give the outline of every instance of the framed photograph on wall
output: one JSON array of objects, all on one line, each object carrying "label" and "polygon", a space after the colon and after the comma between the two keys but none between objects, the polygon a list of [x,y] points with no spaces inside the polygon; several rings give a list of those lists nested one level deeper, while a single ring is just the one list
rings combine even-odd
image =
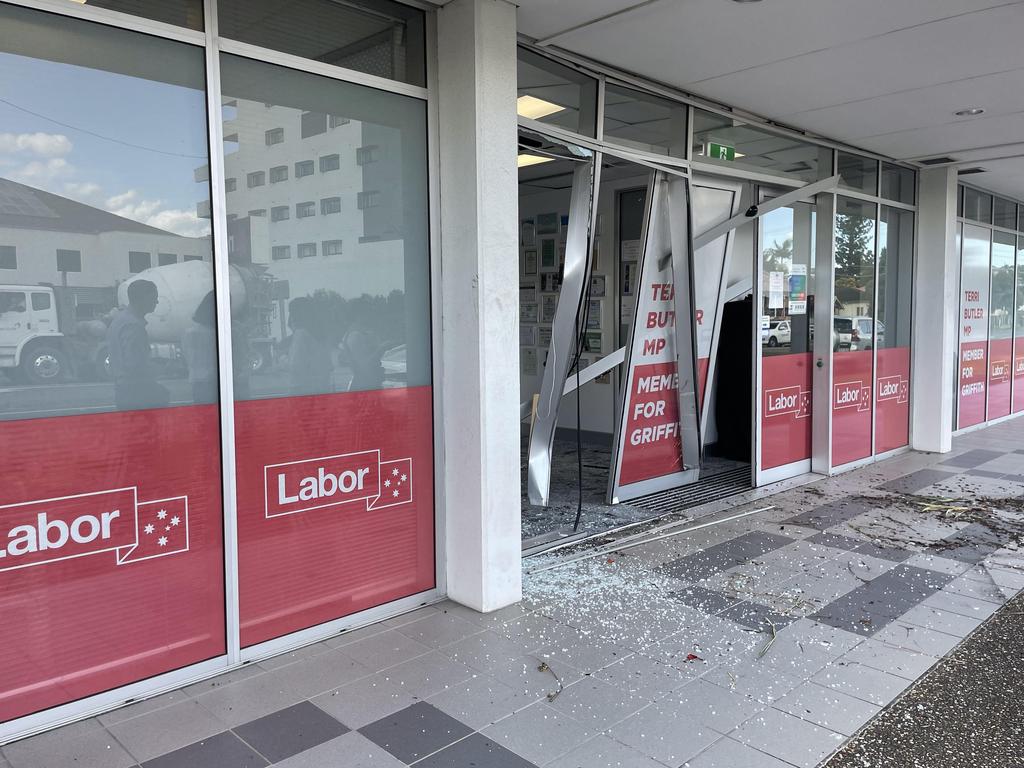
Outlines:
[{"label": "framed photograph on wall", "polygon": [[546,323],[553,323],[558,300],[557,295],[544,294],[541,298],[542,302],[541,311],[541,322]]},{"label": "framed photograph on wall", "polygon": [[591,276],[590,293],[591,298],[602,298],[606,296],[606,276],[602,275],[595,275]]},{"label": "framed photograph on wall", "polygon": [[540,240],[540,272],[558,272],[557,250],[556,241],[551,238],[545,238]]},{"label": "framed photograph on wall", "polygon": [[558,235],[560,218],[558,213],[547,213],[543,214],[539,214],[536,219],[536,235]]},{"label": "framed photograph on wall", "polygon": [[520,307],[520,323],[536,323],[538,320],[538,304],[535,300],[528,302],[521,302]]},{"label": "framed photograph on wall", "polygon": [[560,220],[560,229],[559,238],[562,243],[566,242],[568,233],[569,223],[569,215],[561,215]]},{"label": "framed photograph on wall", "polygon": [[589,330],[585,333],[584,342],[584,351],[596,354],[601,354],[602,350],[602,335],[601,331]]},{"label": "framed photograph on wall", "polygon": [[521,221],[521,246],[531,247],[535,245],[536,239],[536,231],[534,221],[531,219]]},{"label": "framed photograph on wall", "polygon": [[536,326],[530,325],[520,324],[520,347],[532,347],[537,345],[537,339]]},{"label": "framed photograph on wall", "polygon": [[602,301],[599,299],[591,299],[589,303],[587,315],[587,329],[601,329],[601,323]]},{"label": "framed photograph on wall", "polygon": [[546,349],[550,347],[552,338],[552,327],[539,326],[538,331],[538,342],[537,346]]},{"label": "framed photograph on wall", "polygon": [[537,350],[533,348],[521,348],[520,352],[521,370],[523,375],[534,376],[538,375],[538,361]]},{"label": "framed photograph on wall", "polygon": [[541,289],[542,293],[558,293],[560,290],[562,282],[562,275],[555,273],[549,273],[540,275],[541,281]]},{"label": "framed photograph on wall", "polygon": [[538,254],[536,249],[526,249],[524,257],[524,272],[525,276],[534,276],[538,274]]},{"label": "framed photograph on wall", "polygon": [[527,282],[521,282],[519,290],[519,298],[520,302],[529,302],[537,300],[537,285],[535,281],[529,281]]}]

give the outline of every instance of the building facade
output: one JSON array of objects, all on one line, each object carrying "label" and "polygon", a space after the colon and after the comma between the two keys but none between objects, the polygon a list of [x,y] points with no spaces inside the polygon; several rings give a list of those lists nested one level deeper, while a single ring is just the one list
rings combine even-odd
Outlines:
[{"label": "building facade", "polygon": [[1024,202],[958,180],[958,162],[909,162],[778,124],[555,45],[520,33],[515,7],[499,0],[303,2],[12,0],[0,8],[0,245],[0,598],[0,743],[166,691],[447,597],[486,612],[520,599],[522,549],[552,534],[526,522],[558,498],[559,440],[590,445],[609,510],[635,498],[730,477],[748,487],[840,472],[907,450],[946,451],[954,433],[1024,413]]}]

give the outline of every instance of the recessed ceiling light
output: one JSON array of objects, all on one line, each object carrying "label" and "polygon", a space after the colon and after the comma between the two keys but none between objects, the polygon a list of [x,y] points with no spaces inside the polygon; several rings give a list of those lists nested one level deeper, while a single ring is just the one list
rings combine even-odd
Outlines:
[{"label": "recessed ceiling light", "polygon": [[531,119],[540,119],[547,116],[564,110],[566,108],[545,100],[529,95],[524,95],[517,98],[517,111],[518,115]]},{"label": "recessed ceiling light", "polygon": [[551,162],[554,158],[530,154],[518,154],[517,165],[520,168]]},{"label": "recessed ceiling light", "polygon": [[984,113],[986,111],[982,108],[967,108],[954,112],[955,116],[976,116]]}]

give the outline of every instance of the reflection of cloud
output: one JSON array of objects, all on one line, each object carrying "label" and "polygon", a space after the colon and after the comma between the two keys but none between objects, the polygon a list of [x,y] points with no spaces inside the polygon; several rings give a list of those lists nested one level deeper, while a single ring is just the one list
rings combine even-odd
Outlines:
[{"label": "reflection of cloud", "polygon": [[0,152],[10,153],[19,152],[26,152],[46,157],[53,157],[70,153],[72,149],[72,144],[68,137],[62,134],[51,134],[40,132],[15,134],[11,133],[0,133]]},{"label": "reflection of cloud", "polygon": [[160,200],[139,199],[137,190],[129,190],[123,193],[108,198],[105,205],[106,209],[114,214],[187,237],[197,237],[209,235],[210,230],[208,222],[198,217],[194,211],[161,208],[163,204]]},{"label": "reflection of cloud", "polygon": [[101,188],[97,184],[90,182],[66,182],[63,189],[69,194],[81,200],[94,199],[100,194]]},{"label": "reflection of cloud", "polygon": [[9,177],[15,180],[29,185],[46,187],[56,180],[69,175],[73,172],[73,168],[62,158],[56,157],[45,161],[35,160],[28,163],[20,168],[10,172]]}]

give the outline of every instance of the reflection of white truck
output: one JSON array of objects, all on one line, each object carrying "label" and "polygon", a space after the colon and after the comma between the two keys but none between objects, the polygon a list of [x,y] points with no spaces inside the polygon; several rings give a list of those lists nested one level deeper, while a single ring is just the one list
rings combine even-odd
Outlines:
[{"label": "reflection of white truck", "polygon": [[[155,311],[147,316],[147,328],[153,347],[154,362],[167,369],[180,368],[180,341],[202,299],[214,288],[210,262],[188,261],[148,269],[119,284],[116,288],[79,288],[44,285],[0,285],[0,370],[17,374],[30,383],[55,383],[71,379],[109,379],[105,332],[116,309],[127,305],[127,285],[138,279],[151,280],[157,287],[159,299]],[[270,359],[273,341],[270,330],[274,299],[284,286],[259,268],[231,267],[230,276],[232,314],[245,330],[251,363],[255,368]]]}]

